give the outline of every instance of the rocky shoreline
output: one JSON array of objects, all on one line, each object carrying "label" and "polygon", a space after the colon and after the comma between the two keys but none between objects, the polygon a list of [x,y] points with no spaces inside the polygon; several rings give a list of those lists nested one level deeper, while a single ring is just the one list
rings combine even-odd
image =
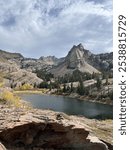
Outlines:
[{"label": "rocky shoreline", "polygon": [[49,110],[45,110],[21,108],[17,108],[13,106],[9,106],[5,104],[0,104],[0,142],[1,142],[0,146],[1,150],[6,150],[4,149],[11,150],[44,150],[63,149],[67,148],[74,149],[83,149],[92,150],[90,149],[97,150],[112,150],[112,120],[108,120],[100,121],[93,119],[88,119],[84,117],[70,116],[63,113],[56,112]]},{"label": "rocky shoreline", "polygon": [[[86,101],[91,102],[104,104],[109,105],[113,105],[113,102],[111,100],[107,100],[103,99],[104,100],[99,99],[101,100],[97,99],[91,98],[87,96],[81,96],[74,94],[76,95],[73,94],[71,94],[65,97],[69,97],[73,99],[73,98],[77,98],[77,99]],[[64,95],[63,94],[63,96],[64,96]]]}]

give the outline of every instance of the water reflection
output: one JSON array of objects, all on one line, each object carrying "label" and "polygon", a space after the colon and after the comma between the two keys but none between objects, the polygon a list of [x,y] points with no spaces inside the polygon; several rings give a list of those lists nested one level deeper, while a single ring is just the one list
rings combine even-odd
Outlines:
[{"label": "water reflection", "polygon": [[101,104],[89,102],[83,101],[77,99],[73,99],[65,97],[59,96],[42,95],[36,94],[21,94],[21,97],[32,104],[34,106],[32,107],[43,109],[51,109],[57,111],[64,112],[68,114],[75,115],[81,115],[85,116],[89,118],[104,119],[112,119],[113,113],[112,109],[113,110],[112,106],[108,105]]}]

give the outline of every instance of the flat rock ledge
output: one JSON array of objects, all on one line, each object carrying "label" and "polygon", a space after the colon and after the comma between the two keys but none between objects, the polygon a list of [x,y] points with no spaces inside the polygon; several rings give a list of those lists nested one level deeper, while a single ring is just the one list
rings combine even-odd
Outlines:
[{"label": "flat rock ledge", "polygon": [[[103,139],[98,138],[98,137],[93,134],[91,126],[88,124],[81,122],[80,117],[73,116],[69,116],[63,113],[56,112],[49,110],[41,110],[35,109],[25,110],[20,108],[8,107],[5,105],[0,105],[0,150],[58,150],[76,150],[112,150],[112,144]],[[88,123],[92,122],[96,124],[95,120],[87,119]]]}]

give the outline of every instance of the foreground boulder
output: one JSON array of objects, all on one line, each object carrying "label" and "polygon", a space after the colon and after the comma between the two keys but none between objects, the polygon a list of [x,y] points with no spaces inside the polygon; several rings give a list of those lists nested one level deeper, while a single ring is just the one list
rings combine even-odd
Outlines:
[{"label": "foreground boulder", "polygon": [[7,109],[2,108],[1,113],[4,117],[2,118],[1,116],[1,121],[5,116],[6,121],[1,122],[1,124],[3,128],[0,129],[0,140],[2,143],[4,145],[3,148],[2,150],[4,150],[4,146],[8,149],[9,150],[44,150],[65,149],[94,150],[108,150],[112,149],[112,145],[110,143],[104,142],[95,136],[91,134],[90,135],[90,130],[88,126],[88,128],[83,126],[80,122],[75,122],[72,118],[67,115],[62,113],[58,113],[48,110],[38,110],[36,109],[25,112],[21,109]]},{"label": "foreground boulder", "polygon": [[0,144],[0,150],[6,150],[5,146],[1,143]]}]

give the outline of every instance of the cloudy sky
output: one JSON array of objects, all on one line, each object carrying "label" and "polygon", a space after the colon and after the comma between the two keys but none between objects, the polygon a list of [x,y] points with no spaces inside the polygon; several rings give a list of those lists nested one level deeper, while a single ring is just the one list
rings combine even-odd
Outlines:
[{"label": "cloudy sky", "polygon": [[60,57],[65,56],[73,45],[78,45],[76,44],[82,43],[86,49],[88,49],[95,53],[105,52],[112,51],[112,14],[112,0],[0,0],[0,49],[7,50],[13,52],[18,52],[22,53],[25,57],[33,57],[37,58],[41,56],[56,55],[54,56]]}]

